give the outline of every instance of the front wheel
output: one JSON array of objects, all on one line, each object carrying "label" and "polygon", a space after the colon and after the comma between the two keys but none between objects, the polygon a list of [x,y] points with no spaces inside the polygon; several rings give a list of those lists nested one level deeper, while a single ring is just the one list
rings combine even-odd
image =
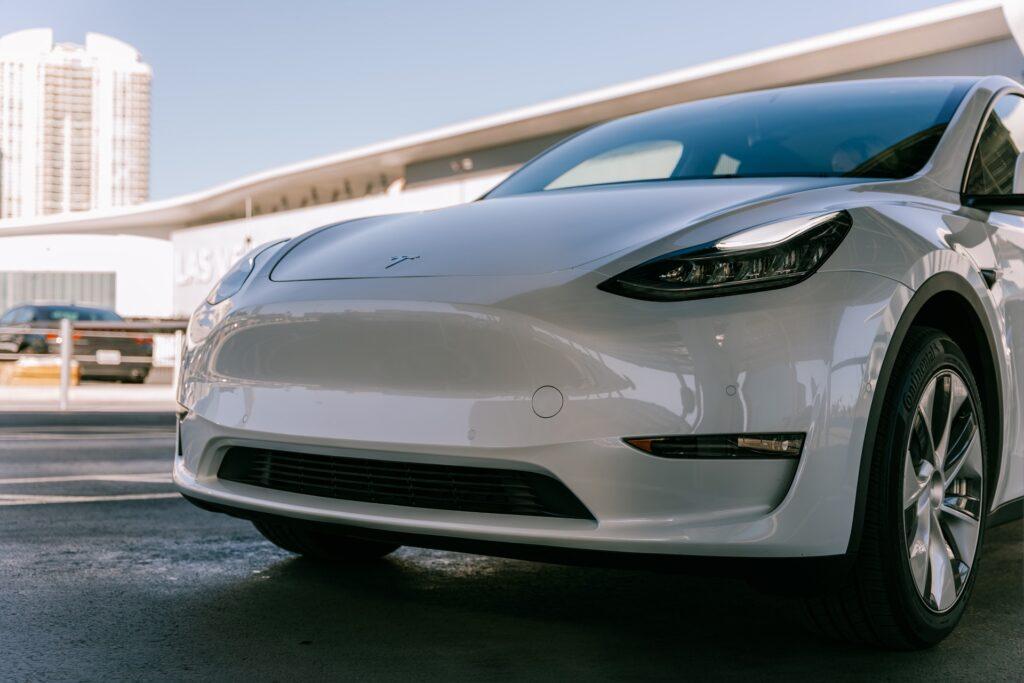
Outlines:
[{"label": "front wheel", "polygon": [[352,538],[332,531],[328,525],[283,518],[266,518],[252,521],[257,530],[269,541],[284,550],[316,560],[335,563],[356,563],[380,558],[398,549],[400,545]]},{"label": "front wheel", "polygon": [[967,360],[955,342],[943,333],[929,328],[912,328],[893,368],[892,380],[882,406],[870,476],[860,548],[850,574],[806,604],[810,623],[818,630],[836,638],[898,649],[920,649],[937,644],[952,631],[961,618],[973,586],[986,516],[986,449],[984,424],[979,391]]}]

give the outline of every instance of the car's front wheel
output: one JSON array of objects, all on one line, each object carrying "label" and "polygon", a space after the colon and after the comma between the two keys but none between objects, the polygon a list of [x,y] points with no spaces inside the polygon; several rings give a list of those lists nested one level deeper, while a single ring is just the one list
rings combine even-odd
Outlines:
[{"label": "car's front wheel", "polygon": [[338,563],[354,563],[380,558],[398,549],[400,545],[352,538],[335,532],[326,525],[284,518],[266,518],[252,521],[257,530],[270,542],[287,551],[317,560]]},{"label": "car's front wheel", "polygon": [[806,601],[809,619],[818,630],[837,638],[901,649],[914,649],[932,646],[947,636],[959,622],[973,587],[986,515],[984,419],[977,384],[963,352],[950,337],[932,328],[912,328],[895,363],[891,383],[882,407],[871,468],[861,543],[851,572],[822,594]]}]

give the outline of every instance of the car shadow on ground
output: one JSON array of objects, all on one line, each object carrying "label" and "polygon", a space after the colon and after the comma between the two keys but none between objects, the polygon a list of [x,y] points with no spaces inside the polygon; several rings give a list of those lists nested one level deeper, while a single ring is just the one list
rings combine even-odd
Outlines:
[{"label": "car shadow on ground", "polygon": [[741,581],[658,573],[549,565],[405,548],[384,561],[349,567],[327,567],[304,559],[284,558],[212,595],[204,595],[194,626],[202,648],[226,636],[247,643],[247,664],[297,661],[304,672],[448,678],[454,675],[558,679],[566,676],[667,678],[703,673],[752,677],[804,675],[918,677],[925,671],[963,676],[963,656],[997,664],[1004,657],[1019,658],[1024,611],[1020,549],[1020,524],[1000,529],[989,538],[985,561],[989,566],[961,629],[938,648],[922,653],[887,653],[825,641],[803,630],[796,603],[786,598],[760,594]]}]

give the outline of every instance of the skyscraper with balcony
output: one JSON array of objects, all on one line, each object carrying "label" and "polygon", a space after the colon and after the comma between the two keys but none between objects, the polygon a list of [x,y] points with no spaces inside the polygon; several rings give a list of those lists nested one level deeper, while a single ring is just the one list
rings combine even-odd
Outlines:
[{"label": "skyscraper with balcony", "polygon": [[133,47],[108,36],[88,33],[84,45],[54,43],[51,29],[31,29],[0,36],[0,219],[29,217],[134,204],[148,200],[149,182],[150,92],[151,71]]}]

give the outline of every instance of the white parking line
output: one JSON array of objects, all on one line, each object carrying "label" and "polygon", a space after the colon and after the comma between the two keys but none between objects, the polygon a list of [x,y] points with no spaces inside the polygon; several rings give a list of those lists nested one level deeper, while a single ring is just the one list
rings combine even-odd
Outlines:
[{"label": "white parking line", "polygon": [[174,440],[174,432],[168,433],[163,431],[159,432],[132,433],[96,432],[76,434],[39,432],[35,431],[29,432],[8,432],[0,431],[0,443],[7,441],[11,442],[34,441],[101,441],[145,440]]},{"label": "white parking line", "polygon": [[171,483],[171,476],[170,472],[154,472],[152,473],[122,474],[96,474],[26,477],[0,479],[0,485],[48,483],[86,481],[132,482],[151,483]]},{"label": "white parking line", "polygon": [[131,494],[96,496],[29,495],[19,494],[0,495],[0,506],[15,506],[49,504],[85,503],[134,500],[147,500],[179,498],[180,493],[175,492],[171,493]]}]

